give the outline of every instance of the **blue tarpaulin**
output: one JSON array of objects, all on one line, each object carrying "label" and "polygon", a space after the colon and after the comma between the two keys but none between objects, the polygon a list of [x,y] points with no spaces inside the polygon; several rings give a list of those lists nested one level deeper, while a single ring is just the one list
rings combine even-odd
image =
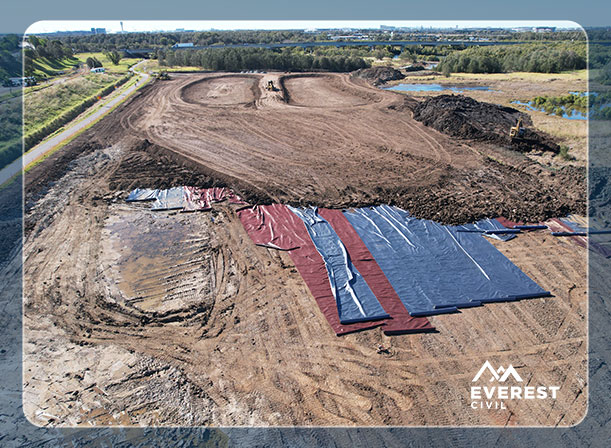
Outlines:
[{"label": "blue tarpaulin", "polygon": [[488,302],[513,300],[551,295],[533,281],[510,261],[479,233],[463,230],[485,230],[497,224],[487,222],[464,226],[445,226],[431,221],[412,218],[407,211],[383,205],[344,211],[345,215],[370,251],[411,315],[420,316],[452,312],[458,308],[476,306]]},{"label": "blue tarpaulin", "polygon": [[389,316],[384,310],[360,273],[352,263],[344,245],[330,224],[317,213],[316,209],[288,207],[290,210],[302,220],[317,250],[323,258],[326,267],[331,288],[336,301],[340,322],[344,324],[388,318]]},{"label": "blue tarpaulin", "polygon": [[[461,226],[457,226],[457,228],[465,231],[479,232],[483,234],[487,237],[499,240],[506,241],[510,240],[516,237],[516,236],[512,234],[511,229],[508,229],[495,219],[485,219],[474,223],[466,224]],[[498,231],[507,233],[494,233]],[[513,232],[517,233],[519,232],[515,231]]]}]

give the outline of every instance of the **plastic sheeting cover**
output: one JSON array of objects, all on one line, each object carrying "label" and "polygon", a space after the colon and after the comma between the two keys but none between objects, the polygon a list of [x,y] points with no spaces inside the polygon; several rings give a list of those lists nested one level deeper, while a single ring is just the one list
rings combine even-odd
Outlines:
[{"label": "plastic sheeting cover", "polygon": [[344,245],[354,265],[362,275],[376,297],[386,312],[393,318],[385,322],[382,328],[386,335],[401,334],[434,330],[428,319],[420,317],[411,317],[408,312],[377,263],[355,230],[345,217],[341,210],[319,209],[319,214],[332,226]]},{"label": "plastic sheeting cover", "polygon": [[387,318],[389,317],[380,304],[364,279],[352,262],[344,245],[331,225],[317,213],[316,209],[308,208],[296,208],[288,206],[290,210],[302,219],[311,238],[317,250],[322,257],[326,268],[331,289],[336,301],[339,317],[341,323],[349,323]]},{"label": "plastic sheeting cover", "polygon": [[127,202],[144,201],[155,201],[157,198],[158,193],[159,195],[159,190],[155,189],[141,189],[137,188],[131,192],[126,200]]},{"label": "plastic sheeting cover", "polygon": [[305,230],[302,220],[289,210],[285,205],[279,204],[271,204],[273,205],[248,207],[238,210],[237,212],[243,226],[255,244],[262,246],[280,250],[288,250],[295,249],[312,244],[307,233],[299,232],[295,230],[301,227]]},{"label": "plastic sheeting cover", "polygon": [[226,200],[233,204],[247,204],[242,199],[229,189],[223,187],[203,188],[184,186],[167,189],[136,189],[131,192],[126,200],[127,202],[144,201],[154,201],[151,209],[155,211],[172,210],[180,210],[185,212],[210,210],[212,203],[220,202]]},{"label": "plastic sheeting cover", "polygon": [[457,226],[457,229],[479,231],[487,237],[503,241],[509,241],[517,236],[512,234],[488,233],[484,232],[491,231],[504,231],[509,230],[498,220],[489,218],[473,223]]},{"label": "plastic sheeting cover", "polygon": [[163,190],[159,190],[159,193],[157,194],[157,198],[153,205],[152,210],[156,211],[169,210],[183,209],[186,204],[185,192],[184,187],[175,187]]},{"label": "plastic sheeting cover", "polygon": [[418,316],[442,313],[455,308],[474,306],[487,302],[549,295],[479,234],[457,231],[461,226],[452,227],[410,217],[408,213],[398,208],[383,205],[375,207],[346,211],[345,215],[372,254],[410,314]]},{"label": "plastic sheeting cover", "polygon": [[[609,240],[608,236],[604,235],[598,235],[582,236],[576,235],[568,237],[568,238],[578,245],[597,253],[607,258],[611,257],[611,247],[608,246]],[[552,232],[573,232],[575,228],[577,228],[578,224],[573,222],[571,223],[576,227],[572,227],[564,220],[553,218],[546,223]]]},{"label": "plastic sheeting cover", "polygon": [[[336,334],[341,335],[372,328],[383,325],[387,320],[372,321],[347,324],[340,323],[336,302],[331,289],[324,262],[313,243],[302,220],[293,213],[283,204],[268,205],[244,208],[237,211],[239,217],[245,229],[255,244],[275,248],[285,248],[310,291],[321,311]],[[426,331],[431,327],[425,328],[421,321],[414,321]]]}]

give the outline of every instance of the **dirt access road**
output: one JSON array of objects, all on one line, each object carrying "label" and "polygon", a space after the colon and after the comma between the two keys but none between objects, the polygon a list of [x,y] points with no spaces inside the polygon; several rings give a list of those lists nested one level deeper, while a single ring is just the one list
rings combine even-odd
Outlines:
[{"label": "dirt access road", "polygon": [[[253,245],[230,205],[221,205],[206,214],[152,213],[146,206],[124,203],[128,190],[134,187],[202,186],[229,185],[251,198],[344,204],[351,201],[375,202],[390,191],[411,191],[404,184],[441,194],[455,184],[462,188],[462,206],[456,211],[463,218],[472,198],[486,193],[475,180],[509,174],[526,178],[524,188],[538,186],[527,173],[537,168],[519,156],[495,150],[495,158],[515,161],[518,168],[485,163],[487,146],[456,142],[411,120],[402,98],[353,84],[344,76],[306,77],[307,83],[321,83],[322,94],[299,93],[300,77],[285,78],[278,93],[260,90],[267,77],[197,75],[152,85],[28,173],[26,180],[26,218],[24,252],[24,412],[32,422],[41,425],[567,425],[578,423],[586,409],[587,386],[585,250],[569,242],[536,232],[496,246],[554,297],[490,305],[430,319],[439,333],[386,337],[379,329],[336,338],[287,254]],[[473,376],[487,359],[496,366],[512,364],[529,385],[560,385],[558,400],[519,400],[507,402],[507,409],[492,411],[470,408],[469,390]],[[506,192],[503,197],[530,211],[545,201],[530,203]],[[350,154],[370,155],[375,141],[388,149],[358,163]],[[190,111],[180,122],[167,111],[177,107]],[[238,78],[240,95],[231,93],[235,82],[222,79]],[[454,210],[440,206],[441,195],[435,204],[449,217]],[[444,188],[439,187],[448,171],[454,176]],[[331,108],[321,106],[331,94],[336,105]],[[372,123],[377,123],[392,136],[387,140]],[[541,177],[552,186],[561,175]],[[395,201],[423,202],[394,194]],[[380,343],[390,348],[387,354],[375,352]],[[353,139],[351,132],[359,133],[368,144]],[[337,106],[345,89],[347,106]],[[326,140],[336,142],[320,150],[318,144]],[[330,116],[341,120],[342,127],[328,120]],[[240,104],[226,107],[232,97]],[[439,168],[447,158],[450,169]]]},{"label": "dirt access road", "polygon": [[[142,77],[137,82],[128,87],[112,93],[101,105],[97,103],[87,110],[71,123],[66,125],[65,129],[56,135],[43,141],[25,153],[21,157],[2,169],[0,172],[0,187],[23,171],[22,170],[54,149],[58,146],[102,117],[110,111],[118,104],[130,96],[139,88],[148,81],[149,76],[148,74],[136,71],[136,69],[141,62],[129,69]],[[55,82],[64,82],[59,80]]]}]

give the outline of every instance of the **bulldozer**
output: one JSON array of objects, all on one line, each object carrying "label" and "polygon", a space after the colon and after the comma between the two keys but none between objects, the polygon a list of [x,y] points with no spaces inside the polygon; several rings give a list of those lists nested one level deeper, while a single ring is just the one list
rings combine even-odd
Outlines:
[{"label": "bulldozer", "polygon": [[266,90],[271,91],[276,91],[276,89],[272,80],[269,80],[267,84],[266,85]]},{"label": "bulldozer", "polygon": [[524,133],[524,129],[522,125],[522,118],[519,118],[517,122],[516,126],[512,126],[509,133],[510,139],[513,139],[517,137],[522,135]]}]

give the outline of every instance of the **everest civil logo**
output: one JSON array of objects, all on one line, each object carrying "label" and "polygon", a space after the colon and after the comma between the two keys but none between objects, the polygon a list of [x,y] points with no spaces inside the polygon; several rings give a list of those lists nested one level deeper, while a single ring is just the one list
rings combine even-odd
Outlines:
[{"label": "everest civil logo", "polygon": [[486,361],[471,382],[477,382],[484,372],[487,370],[491,373],[492,377],[490,378],[490,382],[495,380],[499,382],[505,382],[510,375],[518,382],[522,382],[523,380],[511,364],[506,370],[501,366],[498,370],[494,370],[492,366],[489,361]]},{"label": "everest civil logo", "polygon": [[[501,366],[495,369],[489,361],[486,361],[474,377],[472,383],[483,381],[487,384],[493,383],[495,385],[471,386],[471,409],[507,410],[505,400],[555,399],[560,386],[522,386],[524,381],[512,365],[505,368]],[[507,382],[513,385],[504,385]]]}]

